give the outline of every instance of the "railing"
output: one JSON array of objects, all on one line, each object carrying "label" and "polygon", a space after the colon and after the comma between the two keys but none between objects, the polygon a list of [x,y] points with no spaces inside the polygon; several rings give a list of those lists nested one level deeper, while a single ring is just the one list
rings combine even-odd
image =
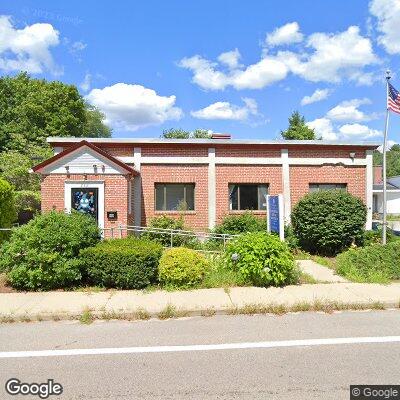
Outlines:
[{"label": "railing", "polygon": [[169,229],[149,227],[137,226],[124,226],[120,225],[120,226],[113,228],[104,228],[102,233],[109,232],[108,237],[113,238],[121,238],[126,234],[130,234],[139,235],[145,233],[151,233],[157,235],[168,236],[169,240],[169,247],[173,247],[175,242],[174,239],[177,237],[184,237],[196,239],[200,241],[200,242],[204,242],[211,239],[212,240],[221,241],[224,248],[229,240],[238,235],[223,234],[219,234],[206,232],[197,232],[184,230],[174,229]]}]

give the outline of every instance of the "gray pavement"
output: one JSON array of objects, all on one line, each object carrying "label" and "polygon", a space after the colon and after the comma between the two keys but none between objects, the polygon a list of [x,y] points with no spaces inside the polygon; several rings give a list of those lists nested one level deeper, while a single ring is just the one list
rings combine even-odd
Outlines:
[{"label": "gray pavement", "polygon": [[72,321],[0,324],[0,356],[9,351],[71,349],[98,349],[100,354],[57,357],[19,358],[0,358],[0,399],[14,398],[4,393],[4,382],[11,377],[16,377],[25,382],[44,382],[51,377],[64,386],[64,399],[300,399],[349,399],[349,384],[399,383],[398,360],[400,353],[400,343],[358,343],[337,345],[284,347],[266,349],[260,348],[210,351],[196,351],[142,354],[101,354],[103,348],[123,348],[135,346],[150,346],[192,345],[294,340],[311,340],[325,338],[387,337],[400,335],[400,310],[373,312],[341,312],[332,314],[312,313],[289,314],[282,316],[218,316],[210,318],[196,317],[164,321],[155,320],[135,322],[118,321],[108,322],[97,322],[87,326]]}]

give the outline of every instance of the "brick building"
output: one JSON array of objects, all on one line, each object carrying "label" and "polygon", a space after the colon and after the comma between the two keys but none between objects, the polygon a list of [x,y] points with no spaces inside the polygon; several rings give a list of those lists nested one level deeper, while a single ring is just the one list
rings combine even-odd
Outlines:
[{"label": "brick building", "polygon": [[47,211],[52,209],[69,211],[74,208],[92,214],[103,228],[117,227],[121,225],[146,225],[152,217],[164,214],[174,216],[184,215],[185,223],[197,231],[211,229],[227,215],[241,213],[248,209],[259,215],[265,215],[265,194],[283,194],[285,220],[290,221],[291,208],[309,191],[338,188],[346,190],[362,199],[368,208],[367,229],[372,225],[373,178],[372,153],[379,145],[364,142],[356,144],[319,141],[273,141],[235,140],[224,137],[209,139],[120,139],[98,138],[82,140],[78,138],[48,138],[55,153],[53,157],[34,167],[33,171],[41,175],[42,210]]}]

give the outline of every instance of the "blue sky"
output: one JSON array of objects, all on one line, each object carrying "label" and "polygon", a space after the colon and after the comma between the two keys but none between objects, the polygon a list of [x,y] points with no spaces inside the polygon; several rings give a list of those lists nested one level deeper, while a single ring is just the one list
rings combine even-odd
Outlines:
[{"label": "blue sky", "polygon": [[[384,72],[389,67],[393,72],[392,84],[400,89],[400,76],[397,72],[400,64],[400,0],[379,0],[325,1],[303,0],[285,2],[272,0],[247,2],[219,1],[186,2],[182,1],[109,2],[79,1],[58,2],[50,1],[8,1],[2,2],[0,16],[0,74],[14,74],[23,68],[33,75],[75,84],[87,99],[104,111],[116,137],[158,137],[164,129],[175,127],[191,130],[198,128],[231,133],[234,138],[265,139],[278,138],[280,130],[287,128],[287,119],[293,110],[299,110],[324,139],[356,141],[363,140],[381,141],[386,103]],[[400,142],[400,118],[392,113],[389,136],[391,141]]]}]

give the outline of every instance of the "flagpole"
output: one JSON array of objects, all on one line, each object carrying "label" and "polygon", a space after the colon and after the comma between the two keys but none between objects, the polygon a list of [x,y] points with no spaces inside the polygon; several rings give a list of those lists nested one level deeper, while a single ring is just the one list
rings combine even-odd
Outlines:
[{"label": "flagpole", "polygon": [[388,97],[389,93],[389,81],[391,77],[390,70],[386,70],[386,81],[387,99],[386,116],[384,136],[383,147],[383,218],[382,225],[383,223],[382,232],[382,244],[385,245],[387,241],[387,187],[386,189],[387,183],[387,156],[386,152],[387,148],[387,139],[389,119]]}]

